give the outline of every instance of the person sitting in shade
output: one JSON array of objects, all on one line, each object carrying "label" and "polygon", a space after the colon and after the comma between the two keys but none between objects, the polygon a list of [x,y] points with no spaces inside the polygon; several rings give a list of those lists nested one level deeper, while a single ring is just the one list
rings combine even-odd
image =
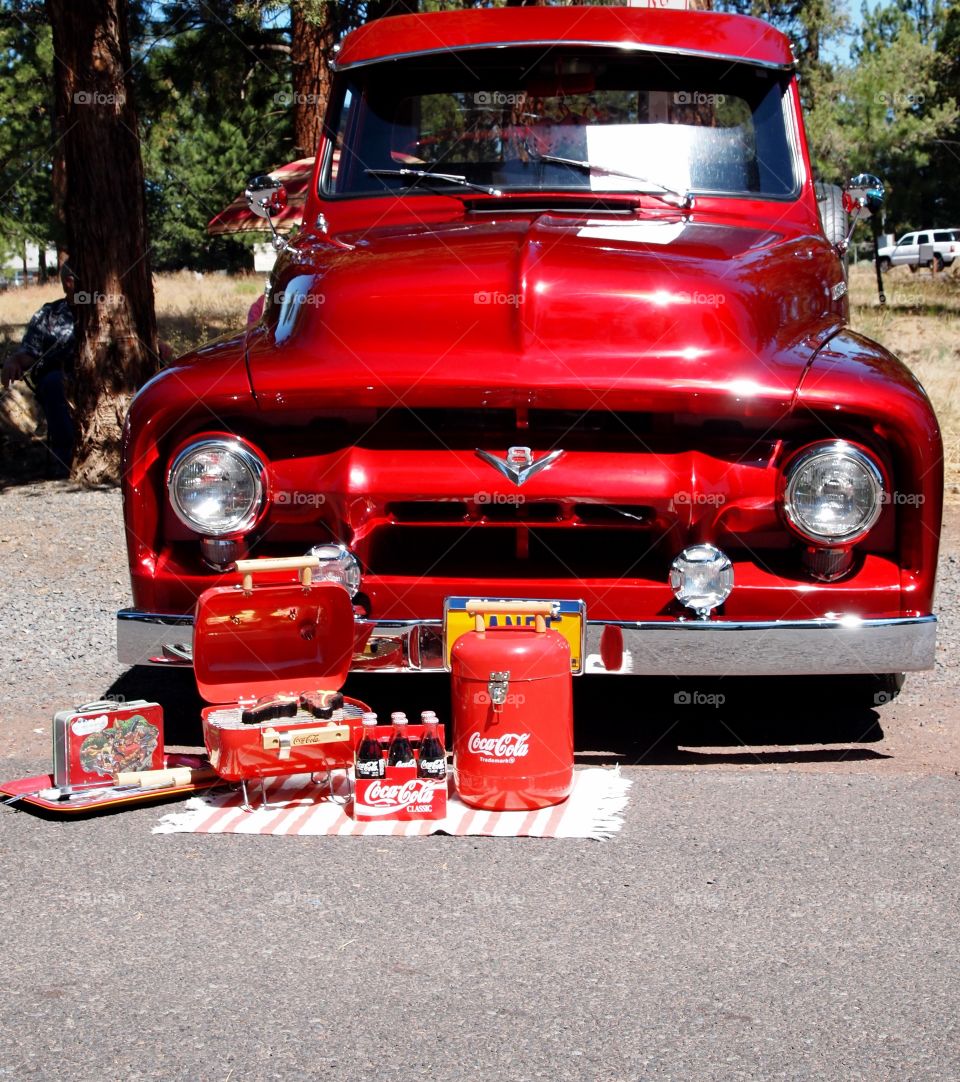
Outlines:
[{"label": "person sitting in shade", "polygon": [[25,379],[39,402],[47,423],[47,443],[53,458],[48,469],[48,476],[65,479],[69,474],[73,456],[75,431],[64,388],[64,380],[72,374],[76,358],[77,344],[77,324],[74,298],[77,288],[77,276],[67,262],[59,270],[65,297],[43,305],[32,317],[18,349],[5,361],[2,371],[2,384],[5,389],[14,380]]}]

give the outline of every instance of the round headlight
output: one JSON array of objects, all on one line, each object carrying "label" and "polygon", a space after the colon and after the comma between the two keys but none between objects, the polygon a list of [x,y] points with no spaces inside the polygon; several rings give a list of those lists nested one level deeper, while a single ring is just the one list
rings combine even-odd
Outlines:
[{"label": "round headlight", "polygon": [[178,518],[191,529],[208,536],[216,537],[245,532],[253,526],[263,509],[266,484],[266,469],[260,459],[240,441],[227,438],[209,438],[189,445],[175,459],[168,476],[168,492],[171,505]]},{"label": "round headlight", "polygon": [[343,545],[330,543],[313,546],[306,555],[318,557],[320,561],[319,567],[314,574],[315,581],[328,581],[338,583],[346,589],[352,598],[356,595],[360,587],[361,575],[359,563],[355,555]]},{"label": "round headlight", "polygon": [[784,511],[791,525],[806,539],[821,544],[851,543],[865,535],[878,520],[882,507],[884,485],[881,471],[873,459],[856,447],[843,441],[832,441],[811,446],[799,454],[787,470],[784,497]]}]

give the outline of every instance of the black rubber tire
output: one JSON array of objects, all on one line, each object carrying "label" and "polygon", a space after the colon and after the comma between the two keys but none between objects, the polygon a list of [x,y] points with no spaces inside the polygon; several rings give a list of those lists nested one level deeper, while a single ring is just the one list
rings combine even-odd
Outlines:
[{"label": "black rubber tire", "polygon": [[882,273],[887,273],[892,270],[892,263],[889,257],[881,257],[879,262]]},{"label": "black rubber tire", "polygon": [[817,182],[814,186],[823,230],[828,240],[833,244],[838,244],[845,240],[847,231],[847,216],[843,206],[843,192],[839,186]]},{"label": "black rubber tire", "polygon": [[935,272],[939,273],[943,271],[945,266],[943,258],[939,253],[934,253],[932,263],[932,267]]},{"label": "black rubber tire", "polygon": [[914,274],[916,273],[918,269],[918,265],[914,264],[909,264],[909,268],[911,273]]},{"label": "black rubber tire", "polygon": [[868,708],[876,709],[890,703],[899,695],[905,680],[905,673],[888,673],[871,676],[852,676],[838,678],[837,698],[849,707],[861,709]]}]

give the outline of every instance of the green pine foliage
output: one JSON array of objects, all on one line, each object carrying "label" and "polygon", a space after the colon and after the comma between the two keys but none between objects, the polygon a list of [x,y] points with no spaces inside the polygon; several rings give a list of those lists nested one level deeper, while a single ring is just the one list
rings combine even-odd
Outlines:
[{"label": "green pine foliage", "polygon": [[37,79],[37,71],[51,73],[53,59],[51,34],[39,7],[27,4],[12,4],[0,17],[0,191],[0,247],[5,255],[20,254],[26,241],[47,244],[57,241],[63,231],[55,216],[52,186],[52,157],[55,145],[52,78]]},{"label": "green pine foliage", "polygon": [[907,228],[956,225],[960,220],[960,204],[952,193],[945,192],[941,172],[933,167],[936,158],[943,156],[944,141],[957,140],[960,117],[956,95],[947,82],[952,62],[941,46],[947,13],[938,5],[908,4],[901,1],[870,9],[865,6],[860,34],[853,44],[850,61],[818,74],[813,105],[807,112],[807,126],[816,172],[825,180],[840,182],[852,172],[868,171],[884,180],[888,194],[884,218],[885,231],[898,233]]},{"label": "green pine foliage", "polygon": [[[234,269],[251,265],[250,238],[209,238],[205,224],[241,191],[248,176],[282,164],[294,157],[289,38],[292,3],[315,24],[332,20],[339,32],[372,17],[415,6],[406,0],[130,0],[130,25],[135,62],[132,74],[142,136],[153,265],[157,268]],[[960,187],[951,183],[960,165],[960,0],[888,0],[866,3],[859,19],[851,21],[841,0],[715,0],[714,9],[739,11],[769,20],[794,41],[812,156],[818,178],[838,183],[861,170],[878,174],[888,187],[884,229],[893,232],[924,226],[960,226]],[[25,241],[56,242],[62,233],[53,206],[52,178],[54,153],[51,43],[42,0],[0,0],[0,192],[0,248],[18,252]],[[505,0],[420,0],[420,10],[499,5]]]}]

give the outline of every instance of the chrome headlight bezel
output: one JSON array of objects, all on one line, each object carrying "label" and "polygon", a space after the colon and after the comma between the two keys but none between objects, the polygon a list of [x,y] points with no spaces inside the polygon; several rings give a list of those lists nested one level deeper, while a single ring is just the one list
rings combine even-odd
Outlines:
[{"label": "chrome headlight bezel", "polygon": [[[178,520],[189,529],[203,537],[218,538],[230,538],[245,535],[259,522],[267,506],[268,479],[266,465],[255,450],[238,437],[212,436],[191,441],[176,454],[167,473],[167,493],[170,506]],[[227,525],[214,529],[191,516],[181,502],[177,484],[181,472],[191,459],[201,453],[208,453],[214,451],[232,455],[249,475],[252,485],[252,496],[245,510]]]},{"label": "chrome headlight bezel", "polygon": [[[878,461],[866,450],[846,440],[834,439],[809,445],[801,449],[786,463],[782,475],[782,490],[781,499],[784,516],[791,529],[807,542],[820,546],[841,547],[852,545],[866,536],[876,524],[882,512],[886,488],[884,474]],[[839,457],[845,458],[861,470],[872,489],[872,508],[852,529],[832,533],[816,532],[803,518],[797,509],[796,490],[803,471],[818,459]]]}]

